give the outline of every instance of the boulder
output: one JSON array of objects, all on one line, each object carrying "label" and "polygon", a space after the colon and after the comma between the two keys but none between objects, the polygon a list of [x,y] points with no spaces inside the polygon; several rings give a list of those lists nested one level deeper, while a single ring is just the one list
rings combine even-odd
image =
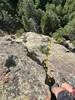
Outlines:
[{"label": "boulder", "polygon": [[16,43],[16,39],[12,44],[10,41],[10,39],[5,39],[5,37],[1,37],[0,40],[0,100],[50,100],[51,95],[50,94],[49,87],[45,84],[45,80],[46,76],[45,72],[42,66],[38,64],[30,58],[27,55],[27,48],[25,48],[25,46],[21,43]]},{"label": "boulder", "polygon": [[49,56],[48,57],[48,61],[47,65],[48,69],[48,75],[49,75],[55,78],[56,82],[60,84],[62,84],[62,83],[65,78],[66,81],[74,86],[75,86],[75,53],[73,53],[63,46],[59,44],[58,44],[53,40],[51,40],[51,51],[49,52],[51,52]]},{"label": "boulder", "polygon": [[[55,81],[61,85],[61,84],[63,80],[64,79],[71,84],[75,86],[75,54],[71,52],[66,48],[62,45],[56,43],[56,41],[52,38],[50,38],[47,36],[31,32],[26,32],[28,33],[24,33],[21,37],[17,38],[14,36],[10,36],[0,37],[0,100],[50,100],[51,96],[48,85],[45,84],[49,81],[47,77],[48,74],[48,77],[53,77],[54,81]],[[47,73],[46,75],[46,70],[44,70],[43,65],[43,61],[45,61],[45,64],[47,68]]]},{"label": "boulder", "polygon": [[[75,54],[70,51],[68,47],[67,49],[65,46],[58,44],[57,43],[53,38],[49,38],[49,37],[44,35],[31,32],[27,32],[25,35],[25,38],[26,42],[22,42],[27,49],[27,53],[28,57],[29,57],[33,60],[37,62],[37,64],[41,65],[41,64],[45,59],[46,61],[46,67],[48,67],[48,69],[47,74],[55,79],[55,81],[59,83],[60,84],[61,84],[63,79],[64,79],[68,82],[73,85],[75,85],[75,73],[74,75],[75,69]],[[69,47],[72,48],[73,46],[69,44]],[[43,50],[47,52],[44,53]],[[41,48],[41,49],[38,48],[42,47]],[[43,48],[44,47],[46,48]]]},{"label": "boulder", "polygon": [[49,54],[50,48],[49,49],[48,45],[50,42],[50,38],[47,36],[40,34],[38,34],[33,32],[30,32],[26,33],[25,37],[26,35],[26,41],[25,45],[27,48],[28,52],[28,56],[29,56],[39,64],[41,64],[42,63],[45,58],[46,60],[47,55]]}]

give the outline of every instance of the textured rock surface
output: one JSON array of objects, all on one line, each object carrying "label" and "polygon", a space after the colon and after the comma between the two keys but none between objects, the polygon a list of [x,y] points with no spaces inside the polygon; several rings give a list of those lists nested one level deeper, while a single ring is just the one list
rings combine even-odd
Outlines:
[{"label": "textured rock surface", "polygon": [[[46,73],[52,77],[53,77],[60,85],[62,78],[64,78],[70,83],[73,85],[75,85],[75,54],[71,52],[63,46],[55,43],[57,42],[47,36],[42,35],[30,32],[27,33],[22,35],[20,38],[16,39],[16,37],[14,36],[10,36],[0,37],[0,100],[50,100],[51,95],[50,94],[49,88],[45,83],[46,74],[41,64],[43,61],[43,60],[47,59],[47,61],[46,63],[48,68],[48,72]],[[51,42],[50,43],[50,44],[47,43]],[[41,46],[41,50],[40,48]],[[48,52],[49,51],[51,52]]]},{"label": "textured rock surface", "polygon": [[[35,61],[37,61],[37,57],[38,59],[41,63],[44,59],[48,59],[48,61],[46,62],[48,69],[48,75],[49,75],[55,78],[56,82],[59,82],[57,83],[61,84],[63,78],[67,81],[73,85],[75,85],[75,53],[70,52],[70,51],[63,46],[56,43],[57,42],[53,39],[51,39],[47,36],[37,34],[30,32],[29,31],[26,35],[26,39],[27,43],[26,41],[25,45],[29,51],[29,52],[34,51],[34,52],[36,55],[32,57],[36,59]],[[47,46],[49,47],[50,45],[50,54],[48,54],[48,57],[46,54],[42,54],[38,48],[39,47],[42,45],[45,45],[47,48]],[[49,46],[48,42],[51,41],[51,43]]]},{"label": "textured rock surface", "polygon": [[48,59],[48,66],[47,64],[48,68],[48,74],[54,77],[57,82],[61,84],[63,78],[68,82],[75,86],[75,53],[69,52],[70,51],[63,46],[58,44],[57,45],[53,39],[51,42],[51,53]]},{"label": "textured rock surface", "polygon": [[50,100],[50,94],[49,89],[47,85],[45,85],[45,76],[46,78],[45,71],[44,72],[43,67],[39,65],[31,59],[26,55],[27,53],[27,52],[24,46],[21,42],[15,43],[17,42],[12,42],[12,40],[9,35],[6,39],[6,37],[0,38],[0,100]]},{"label": "textured rock surface", "polygon": [[[26,40],[27,41],[26,44],[25,44],[30,54],[31,53],[33,57],[32,59],[35,58],[34,60],[36,60],[38,64],[39,63],[39,64],[42,63],[42,61],[45,59],[48,53],[49,50],[49,48],[48,48],[48,43],[50,42],[50,38],[48,36],[45,36],[41,34],[36,34],[31,32],[29,32],[26,34]],[[34,57],[34,55],[33,54],[35,54],[36,57]],[[40,62],[40,63],[39,62]]]}]

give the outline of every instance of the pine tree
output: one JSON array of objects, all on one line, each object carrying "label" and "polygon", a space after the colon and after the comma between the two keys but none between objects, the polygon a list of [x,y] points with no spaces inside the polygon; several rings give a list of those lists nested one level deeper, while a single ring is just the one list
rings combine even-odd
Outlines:
[{"label": "pine tree", "polygon": [[[25,31],[31,31],[38,32],[41,30],[39,28],[41,16],[42,16],[42,11],[43,10],[39,9],[36,10],[33,0],[28,0],[30,1],[26,0],[21,1],[23,0],[19,0],[18,6],[19,12],[18,10],[20,17],[21,15],[21,19],[22,23],[24,26]],[[32,27],[30,26],[33,25]],[[35,27],[35,28],[34,29],[34,27]]]}]

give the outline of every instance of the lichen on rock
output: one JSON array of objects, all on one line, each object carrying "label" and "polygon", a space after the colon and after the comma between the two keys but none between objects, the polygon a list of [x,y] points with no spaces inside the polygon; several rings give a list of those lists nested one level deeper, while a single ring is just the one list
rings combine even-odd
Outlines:
[{"label": "lichen on rock", "polygon": [[[45,79],[46,75],[44,70],[42,66],[38,64],[30,58],[27,55],[24,45],[21,43],[16,43],[16,39],[13,43],[13,45],[9,40],[8,38],[8,40],[3,37],[4,38],[0,38],[0,100],[25,100],[23,99],[28,100],[45,100],[46,96],[51,97],[50,94],[49,88],[46,84],[45,86]],[[13,61],[15,62],[10,64],[11,61]]]}]

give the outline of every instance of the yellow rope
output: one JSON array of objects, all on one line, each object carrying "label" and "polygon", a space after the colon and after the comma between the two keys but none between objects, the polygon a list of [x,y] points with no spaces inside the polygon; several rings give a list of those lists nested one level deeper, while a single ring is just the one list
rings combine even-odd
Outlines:
[{"label": "yellow rope", "polygon": [[48,45],[47,46],[49,50],[47,55],[46,56],[46,57],[43,61],[43,66],[46,73],[47,73],[48,67],[47,68],[48,63],[49,59],[48,61],[50,54],[51,46],[51,42],[49,38]]},{"label": "yellow rope", "polygon": [[49,58],[50,55],[51,47],[51,41],[49,39],[48,43],[48,47],[49,49],[48,56],[47,54],[46,59],[43,60],[43,67],[46,73],[45,85],[46,83],[51,89],[51,87],[55,82],[54,78],[49,75],[48,74],[48,65],[47,67],[50,56]]}]

